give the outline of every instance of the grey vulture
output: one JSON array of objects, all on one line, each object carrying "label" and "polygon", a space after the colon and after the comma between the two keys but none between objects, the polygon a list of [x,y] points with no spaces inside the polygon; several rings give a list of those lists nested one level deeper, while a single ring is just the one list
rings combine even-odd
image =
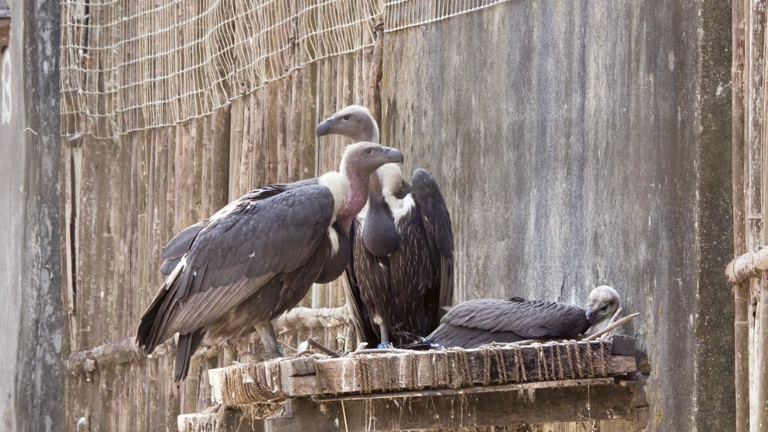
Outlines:
[{"label": "grey vulture", "polygon": [[584,333],[591,327],[595,327],[614,315],[620,305],[619,294],[610,286],[599,286],[591,291],[585,309],[574,305],[549,301],[531,300],[515,297],[508,300],[498,299],[482,299],[466,301],[454,307],[444,316],[440,326],[425,339],[431,346],[473,348],[493,342],[507,343],[530,339],[573,338]]},{"label": "grey vulture", "polygon": [[141,319],[136,339],[146,353],[151,353],[155,347],[178,332],[179,336],[176,357],[175,380],[186,378],[191,357],[204,338],[213,343],[242,335],[255,327],[261,338],[267,359],[280,356],[274,330],[269,321],[295,306],[304,296],[313,283],[326,283],[340,276],[348,265],[350,257],[349,230],[353,219],[366,203],[369,174],[385,163],[404,161],[399,150],[366,141],[346,147],[339,172],[334,171],[317,178],[285,184],[274,184],[254,190],[227,205],[209,218],[184,230],[171,240],[164,249],[162,271],[167,277]]},{"label": "grey vulture", "polygon": [[[392,343],[397,346],[413,340],[413,336],[426,336],[438,326],[445,307],[452,305],[453,239],[450,216],[438,184],[427,170],[418,169],[413,173],[410,184],[405,180],[399,165],[391,163],[383,166],[370,175],[367,207],[353,220],[350,235],[352,262],[346,273],[346,291],[348,303],[359,338],[370,346]],[[319,124],[316,131],[318,136],[336,134],[348,137],[355,141],[379,142],[379,129],[370,112],[362,106],[353,105],[345,108]]]}]

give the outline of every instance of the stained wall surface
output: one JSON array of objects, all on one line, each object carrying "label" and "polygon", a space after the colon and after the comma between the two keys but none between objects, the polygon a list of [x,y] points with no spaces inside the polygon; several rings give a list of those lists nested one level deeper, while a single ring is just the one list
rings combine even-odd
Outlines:
[{"label": "stained wall surface", "polygon": [[625,309],[642,315],[621,331],[637,337],[650,362],[651,430],[730,430],[734,428],[732,310],[731,293],[721,273],[731,256],[730,103],[730,11],[728,3],[675,1],[615,2],[516,1],[424,26],[385,34],[382,92],[383,142],[405,149],[407,171],[424,166],[438,178],[450,209],[455,230],[457,300],[515,295],[583,304],[591,288],[606,283],[620,291]]},{"label": "stained wall surface", "polygon": [[56,431],[63,422],[65,408],[63,404],[64,390],[63,356],[66,349],[64,338],[59,244],[59,148],[58,33],[59,29],[58,6],[55,1],[10,1],[11,19],[11,43],[1,55],[0,78],[0,249],[0,384],[0,429],[12,431]]}]

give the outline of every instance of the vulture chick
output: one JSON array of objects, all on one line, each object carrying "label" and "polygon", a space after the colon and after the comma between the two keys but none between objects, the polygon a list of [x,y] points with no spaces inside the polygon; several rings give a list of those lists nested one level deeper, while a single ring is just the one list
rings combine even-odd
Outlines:
[{"label": "vulture chick", "polygon": [[346,147],[339,172],[330,172],[318,178],[286,184],[274,184],[254,190],[224,207],[208,219],[185,229],[170,241],[163,251],[164,262],[162,269],[168,276],[141,319],[137,334],[138,344],[148,353],[175,333],[179,333],[175,371],[175,380],[186,378],[189,367],[189,360],[204,338],[213,343],[242,335],[255,326],[260,336],[268,358],[280,357],[274,330],[269,321],[299,303],[314,282],[326,283],[340,276],[349,263],[350,247],[348,236],[352,220],[366,203],[369,174],[385,163],[404,161],[399,150],[366,141]]},{"label": "vulture chick", "polygon": [[[452,304],[453,239],[450,216],[437,182],[426,170],[418,169],[413,173],[410,184],[404,179],[400,165],[387,163],[370,175],[367,207],[353,220],[350,235],[352,262],[346,273],[348,283],[346,287],[348,303],[359,338],[370,346],[393,343],[398,346],[411,340],[415,336],[426,336],[438,326],[445,307]],[[318,136],[336,134],[348,137],[355,141],[379,142],[379,129],[369,111],[364,107],[353,105],[343,109],[318,125],[316,131]]]},{"label": "vulture chick", "polygon": [[549,301],[531,300],[515,297],[508,300],[496,299],[482,299],[466,301],[451,309],[443,318],[439,327],[425,339],[431,344],[446,347],[474,348],[492,342],[507,343],[530,339],[573,338],[613,316],[620,306],[619,294],[610,286],[599,286],[590,292],[586,309],[573,305]]}]

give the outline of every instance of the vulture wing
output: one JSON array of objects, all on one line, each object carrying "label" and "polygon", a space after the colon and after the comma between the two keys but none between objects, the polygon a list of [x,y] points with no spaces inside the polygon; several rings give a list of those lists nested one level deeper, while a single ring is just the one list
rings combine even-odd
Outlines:
[{"label": "vulture wing", "polygon": [[[424,226],[427,233],[430,249],[439,253],[440,263],[435,263],[440,270],[440,311],[443,307],[452,306],[453,298],[453,236],[450,217],[444,198],[437,183],[428,171],[418,168],[412,175],[413,196],[420,209]],[[432,256],[438,256],[434,252]]]},{"label": "vulture wing", "polygon": [[226,206],[207,221],[191,242],[187,256],[180,259],[180,264],[166,281],[142,319],[137,340],[149,351],[176,332],[187,334],[211,324],[232,308],[256,292],[275,275],[292,271],[304,264],[320,243],[331,223],[334,205],[333,195],[326,187],[306,182],[303,186],[285,188],[283,192],[271,193],[280,185],[272,186],[269,193],[263,194],[257,190]]},{"label": "vulture wing", "polygon": [[510,300],[488,299],[467,301],[452,309],[444,316],[442,323],[446,323],[454,326],[481,330],[489,332],[512,332],[518,335],[523,339],[530,339],[560,337],[572,337],[582,333],[589,327],[584,310],[577,306],[561,303],[515,298]]},{"label": "vulture wing", "polygon": [[[374,330],[371,325],[371,321],[369,317],[369,312],[362,299],[359,285],[354,270],[353,260],[350,260],[344,273],[342,281],[349,311],[359,341],[378,345],[378,338]],[[360,222],[357,217],[353,219],[349,234],[351,246],[353,250],[356,246],[356,242],[360,241],[357,237],[363,231],[359,229]]]},{"label": "vulture wing", "polygon": [[[189,250],[191,245],[195,238],[208,221],[207,219],[188,227],[173,237],[163,249],[161,257],[165,260],[161,266],[160,271],[162,275],[169,276],[177,266],[181,259]],[[256,189],[249,192],[234,202],[252,201],[265,199],[286,191],[313,184],[317,184],[317,179],[309,179],[298,182],[275,184]]]}]

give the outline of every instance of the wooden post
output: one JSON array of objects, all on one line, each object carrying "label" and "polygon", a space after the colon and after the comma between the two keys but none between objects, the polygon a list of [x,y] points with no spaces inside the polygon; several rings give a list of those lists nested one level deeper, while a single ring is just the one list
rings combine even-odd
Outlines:
[{"label": "wooden post", "polygon": [[[734,258],[746,252],[746,227],[744,193],[744,93],[745,5],[744,0],[733,0],[732,16],[732,162],[734,241]],[[748,289],[745,284],[736,284],[733,288],[735,310],[734,321],[735,343],[735,366],[736,431],[741,432],[749,430],[749,372],[747,306]]]},{"label": "wooden post", "polygon": [[[762,136],[763,74],[765,10],[765,0],[754,0],[749,3],[748,38],[749,38],[748,51],[747,84],[748,110],[746,114],[747,123],[746,140],[748,146],[747,187],[746,205],[747,221],[746,242],[749,250],[761,245],[762,237],[761,173],[762,169]],[[761,419],[758,413],[762,404],[761,393],[757,391],[762,380],[757,367],[762,357],[760,322],[756,315],[760,283],[753,277],[750,281],[750,291],[751,297],[748,316],[756,316],[749,329],[750,363],[749,373],[753,391],[750,391],[750,430],[756,430]]]}]

